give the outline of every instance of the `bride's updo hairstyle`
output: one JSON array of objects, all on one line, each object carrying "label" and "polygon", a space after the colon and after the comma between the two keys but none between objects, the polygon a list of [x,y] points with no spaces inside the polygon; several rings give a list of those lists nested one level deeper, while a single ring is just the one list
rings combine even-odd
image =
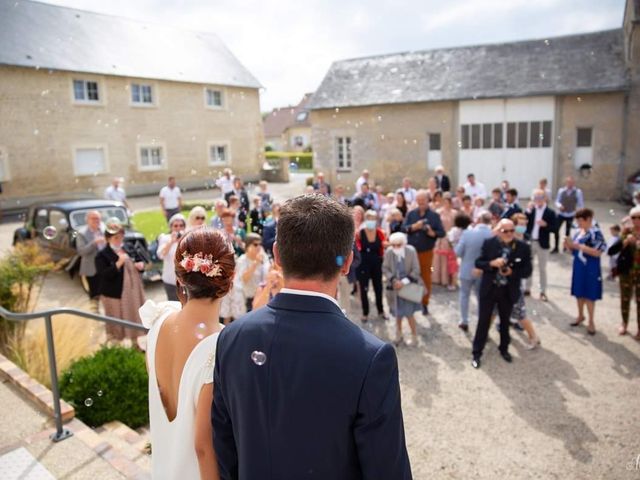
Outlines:
[{"label": "bride's updo hairstyle", "polygon": [[206,298],[213,300],[223,297],[231,288],[233,280],[235,265],[234,249],[227,239],[220,231],[206,227],[202,227],[187,232],[178,244],[175,256],[175,271],[178,282],[177,293],[180,300],[183,304],[189,299]]}]

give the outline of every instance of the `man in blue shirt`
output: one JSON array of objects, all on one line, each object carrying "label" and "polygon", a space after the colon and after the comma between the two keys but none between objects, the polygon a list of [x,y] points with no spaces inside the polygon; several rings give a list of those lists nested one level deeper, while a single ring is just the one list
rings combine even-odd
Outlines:
[{"label": "man in blue shirt", "polygon": [[468,331],[468,322],[469,301],[471,293],[473,290],[479,305],[479,291],[481,274],[474,274],[475,264],[476,259],[480,257],[483,243],[487,239],[493,236],[491,228],[492,216],[491,212],[485,212],[480,215],[477,225],[473,228],[468,229],[463,232],[459,241],[455,248],[456,255],[461,258],[461,263],[459,275],[460,283],[460,290],[459,294],[460,310],[461,317],[458,326],[464,331]]},{"label": "man in blue shirt", "polygon": [[433,250],[437,239],[445,236],[445,232],[439,215],[429,208],[428,199],[428,192],[425,190],[419,190],[416,195],[417,208],[408,212],[402,227],[402,231],[408,235],[408,244],[412,245],[416,250],[418,254],[421,272],[424,283],[427,290],[422,301],[422,311],[424,315],[429,315],[428,307],[432,283],[432,276]]}]

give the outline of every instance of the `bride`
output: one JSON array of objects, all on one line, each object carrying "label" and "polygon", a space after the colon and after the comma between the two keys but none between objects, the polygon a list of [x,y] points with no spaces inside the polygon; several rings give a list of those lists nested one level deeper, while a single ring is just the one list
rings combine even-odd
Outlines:
[{"label": "bride", "polygon": [[202,228],[187,232],[177,247],[175,260],[179,302],[164,302],[157,304],[148,300],[139,311],[144,325],[149,328],[147,348],[147,366],[149,374],[149,403],[152,457],[152,475],[154,479],[219,479],[218,468],[212,442],[212,430],[210,416],[213,394],[213,374],[217,337],[222,327],[219,323],[219,311],[221,299],[231,288],[235,266],[234,253],[224,236],[219,231]]}]

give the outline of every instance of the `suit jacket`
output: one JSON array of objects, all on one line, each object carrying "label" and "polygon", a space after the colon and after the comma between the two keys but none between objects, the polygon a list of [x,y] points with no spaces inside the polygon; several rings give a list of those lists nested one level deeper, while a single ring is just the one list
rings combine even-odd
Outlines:
[{"label": "suit jacket", "polygon": [[246,215],[250,209],[250,204],[249,200],[248,195],[244,188],[237,192],[235,190],[229,191],[231,192],[226,193],[224,197],[228,205],[230,197],[234,195],[238,197],[240,201],[240,209],[244,214],[246,219]]},{"label": "suit jacket", "polygon": [[[327,194],[330,195],[331,195],[332,192],[330,183],[324,182],[324,186],[325,184],[327,188]],[[318,182],[314,182],[312,185],[315,191],[319,191],[320,189],[320,183]]]},{"label": "suit jacket", "polygon": [[118,260],[118,256],[108,244],[104,249],[97,253],[95,260],[96,273],[100,278],[98,294],[113,298],[121,298],[123,285],[124,273],[124,268],[115,267]]},{"label": "suit jacket", "polygon": [[511,217],[517,213],[522,213],[522,210],[518,203],[514,203],[512,206],[508,206],[506,210],[501,214],[500,218],[505,219],[511,219]]},{"label": "suit jacket", "polygon": [[[547,206],[543,211],[542,220],[546,222],[547,226],[543,227],[539,226],[538,243],[542,249],[550,249],[550,233],[555,230],[556,220],[556,215],[554,211]],[[526,213],[528,221],[527,230],[527,234],[531,237],[535,223],[535,218],[536,212],[535,207],[531,211],[527,210]]]},{"label": "suit jacket", "polygon": [[494,236],[489,225],[480,224],[472,228],[469,228],[463,231],[459,241],[455,248],[456,255],[461,258],[461,263],[460,267],[459,278],[465,280],[470,280],[474,279],[473,272],[475,265],[475,261],[480,257],[482,248],[484,241]]},{"label": "suit jacket", "polygon": [[437,188],[443,191],[443,192],[447,192],[450,191],[450,180],[448,176],[443,174],[441,182],[436,175],[434,178],[436,182]]},{"label": "suit jacket", "polygon": [[[214,376],[214,399],[212,409],[213,439],[222,480],[298,480],[304,478],[340,480],[381,479],[412,479],[405,443],[396,357],[394,348],[349,321],[336,304],[322,297],[281,293],[274,297],[266,307],[253,311],[225,328],[220,334],[217,347]],[[252,351],[266,354],[266,362],[260,366],[251,359]]]},{"label": "suit jacket", "polygon": [[95,258],[98,252],[98,248],[94,242],[96,235],[86,225],[79,229],[76,239],[76,247],[77,251],[80,256],[80,265],[79,274],[83,276],[90,277],[96,275]]},{"label": "suit jacket", "polygon": [[[525,242],[514,239],[510,247],[510,252],[508,258],[508,265],[512,270],[512,274],[508,277],[508,286],[511,301],[515,304],[520,296],[521,286],[521,280],[530,276],[532,272],[531,253],[531,249]],[[494,283],[499,269],[490,266],[491,261],[502,256],[503,245],[501,241],[498,237],[493,237],[484,241],[481,251],[481,255],[475,262],[475,266],[484,272],[481,280],[480,289],[480,298],[490,296],[494,288],[498,288]]]}]

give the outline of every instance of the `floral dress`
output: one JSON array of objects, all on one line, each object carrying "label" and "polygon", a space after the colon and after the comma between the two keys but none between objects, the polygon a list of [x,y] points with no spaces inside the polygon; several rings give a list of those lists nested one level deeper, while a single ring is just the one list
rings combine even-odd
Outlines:
[{"label": "floral dress", "polygon": [[[432,274],[432,282],[436,284],[449,285],[449,276],[457,273],[457,260],[452,245],[446,236],[437,240],[434,249],[434,256]],[[459,212],[452,210],[439,209],[437,212],[440,216],[445,232],[449,232],[453,226],[455,215]]]}]

